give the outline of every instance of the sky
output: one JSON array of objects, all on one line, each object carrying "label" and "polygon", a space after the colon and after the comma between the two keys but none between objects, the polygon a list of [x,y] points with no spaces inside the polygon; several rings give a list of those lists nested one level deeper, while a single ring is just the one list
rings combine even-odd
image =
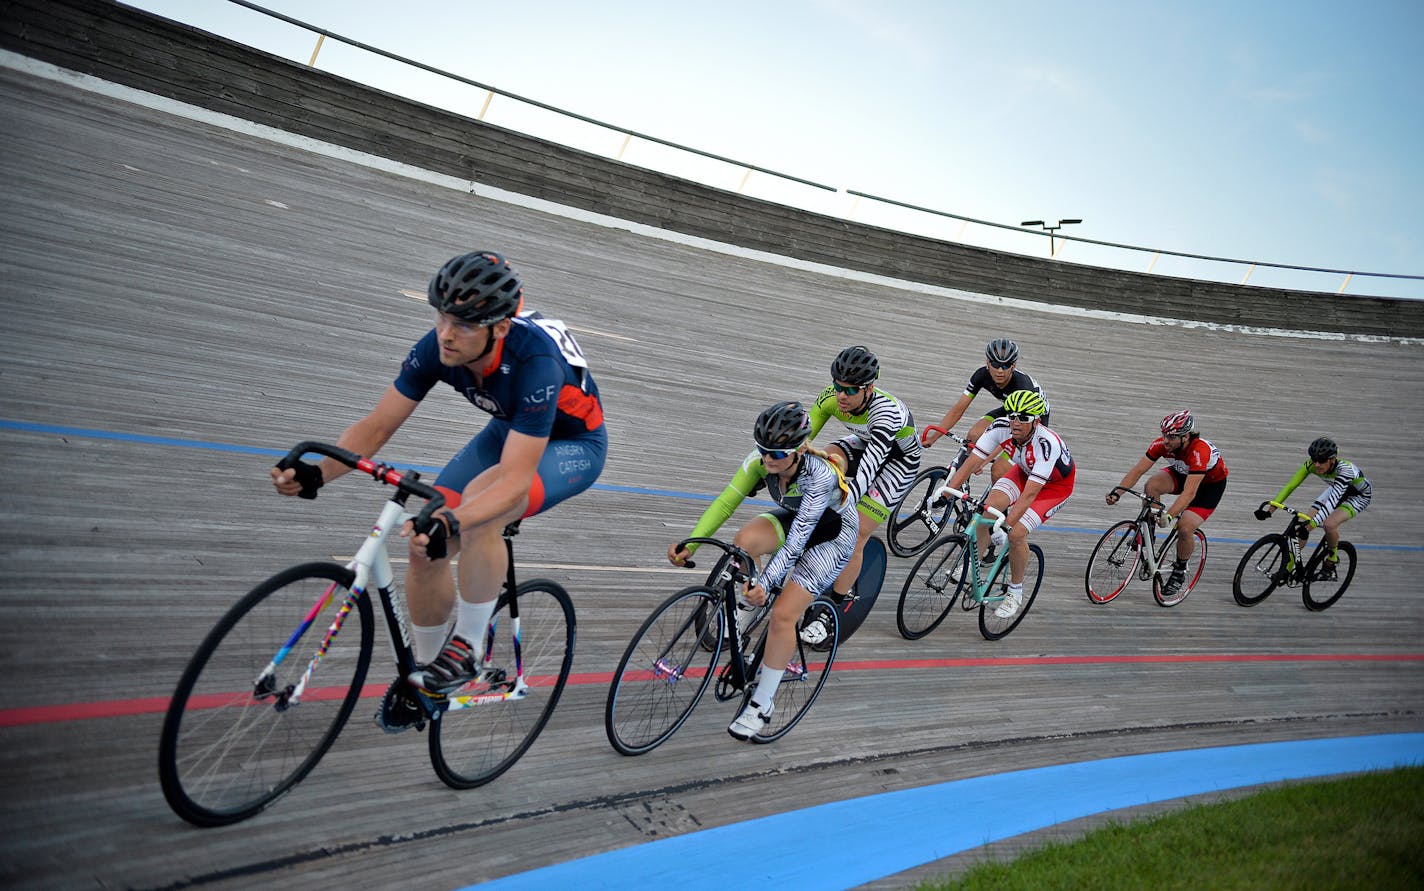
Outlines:
[{"label": "sky", "polygon": [[[1180,2],[972,2],[961,0],[724,0],[718,4],[647,0],[485,2],[481,0],[261,0],[266,8],[468,79],[622,128],[835,188],[819,190],[634,140],[495,96],[484,120],[749,195],[940,238],[1048,257],[1041,228],[1020,229],[1022,220],[1082,219],[1060,234],[1163,250],[1265,263],[1424,276],[1424,3],[1419,0]],[[1257,285],[1424,298],[1424,282],[1280,271],[1058,242],[1058,260]],[[224,0],[127,0],[130,4],[306,64],[316,46],[315,35]],[[487,92],[419,72],[329,39],[321,46],[316,67],[476,117]],[[854,196],[847,190],[1011,227],[1008,232]]]}]

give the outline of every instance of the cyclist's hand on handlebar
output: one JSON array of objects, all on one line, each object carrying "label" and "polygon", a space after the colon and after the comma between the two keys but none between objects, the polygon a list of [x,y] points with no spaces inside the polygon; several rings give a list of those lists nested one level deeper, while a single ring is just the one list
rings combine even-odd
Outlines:
[{"label": "cyclist's hand on handlebar", "polygon": [[275,490],[280,494],[286,496],[299,496],[306,499],[315,499],[324,481],[320,466],[299,462],[294,467],[284,470],[274,466],[270,471]]},{"label": "cyclist's hand on handlebar", "polygon": [[679,548],[678,543],[674,543],[668,547],[667,555],[669,560],[673,565],[679,566],[683,566],[689,558],[693,555],[692,551],[686,548]]},{"label": "cyclist's hand on handlebar", "polygon": [[1263,521],[1271,517],[1275,510],[1274,505],[1266,503],[1254,510],[1254,517],[1259,521]]},{"label": "cyclist's hand on handlebar", "polygon": [[1178,518],[1163,510],[1158,514],[1157,521],[1157,525],[1163,529],[1170,529],[1176,522]]},{"label": "cyclist's hand on handlebar", "polygon": [[446,509],[429,518],[428,522],[423,528],[417,529],[414,519],[407,521],[402,529],[401,536],[409,538],[416,547],[423,547],[427,558],[434,560],[445,559],[449,553],[448,543],[450,539],[458,540],[461,525],[452,511]]},{"label": "cyclist's hand on handlebar", "polygon": [[767,596],[766,589],[759,584],[748,586],[744,593],[744,597],[746,601],[754,606],[761,606],[766,602]]},{"label": "cyclist's hand on handlebar", "polygon": [[937,429],[928,427],[921,432],[921,445],[927,448],[930,447],[940,438],[945,435]]}]

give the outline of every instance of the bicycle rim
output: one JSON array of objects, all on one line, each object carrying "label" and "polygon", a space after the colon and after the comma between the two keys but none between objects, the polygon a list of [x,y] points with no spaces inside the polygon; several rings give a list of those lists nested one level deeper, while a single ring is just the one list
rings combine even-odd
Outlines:
[{"label": "bicycle rim", "polygon": [[1306,577],[1302,587],[1303,604],[1312,611],[1321,611],[1329,608],[1344,594],[1354,575],[1357,555],[1354,547],[1349,541],[1339,541],[1337,549],[1338,563],[1333,565],[1327,563],[1328,548],[1322,540],[1316,547],[1307,567]]},{"label": "bicycle rim", "polygon": [[1131,580],[1140,558],[1139,537],[1135,522],[1128,520],[1123,520],[1112,526],[1102,535],[1093,550],[1085,574],[1085,589],[1089,600],[1096,604],[1106,604],[1118,596]]},{"label": "bicycle rim", "polygon": [[[829,675],[838,649],[839,628],[837,613],[833,604],[823,598],[816,598],[797,624],[797,638],[796,649],[789,661],[775,694],[773,712],[770,719],[761,732],[751,738],[757,743],[769,743],[784,736],[805,716],[822,690]],[[799,633],[808,616],[817,616],[830,624],[828,637],[829,647],[818,652],[800,640]],[[747,706],[756,687],[754,678],[749,683],[741,702],[742,709]],[[760,666],[765,644],[765,634],[762,634],[753,664]]]},{"label": "bicycle rim", "polygon": [[[253,816],[293,787],[312,770],[336,738],[358,700],[369,663],[374,631],[369,599],[350,595],[353,573],[338,564],[312,563],[290,568],[262,582],[229,610],[202,642],[181,677],[166,712],[159,747],[159,777],[166,800],[178,815],[198,826],[223,826]],[[295,705],[287,701],[287,693],[302,680],[344,604],[350,607]],[[297,640],[292,636],[329,592],[329,600]],[[280,665],[267,672],[275,656],[290,642],[292,648]]]},{"label": "bicycle rim", "polygon": [[967,569],[965,558],[968,539],[963,535],[956,534],[940,540],[920,557],[907,577],[902,589],[897,607],[897,624],[900,635],[909,641],[922,638],[939,625],[950,612]]},{"label": "bicycle rim", "polygon": [[886,541],[892,554],[904,558],[915,556],[928,547],[945,528],[951,505],[946,502],[934,508],[928,499],[948,475],[944,468],[931,468],[917,474],[901,501],[892,508],[885,530]]},{"label": "bicycle rim", "polygon": [[[448,696],[449,706],[430,723],[429,756],[437,776],[452,788],[473,788],[489,782],[504,773],[528,750],[548,722],[566,684],[571,667],[575,641],[575,612],[568,593],[559,585],[543,578],[518,585],[519,649],[516,653],[507,591],[501,597],[493,619],[493,641],[480,678]],[[517,670],[522,661],[524,687],[517,685]]]},{"label": "bicycle rim", "polygon": [[1030,544],[1023,584],[1022,604],[1011,616],[1003,617],[996,614],[1007,592],[1010,576],[1010,560],[1006,558],[1000,564],[990,584],[985,598],[979,609],[979,624],[981,635],[988,640],[998,640],[1010,633],[1022,622],[1036,598],[1043,577],[1044,567],[1042,550],[1036,545]]},{"label": "bicycle rim", "polygon": [[1164,591],[1165,574],[1171,574],[1173,562],[1176,558],[1176,537],[1172,537],[1161,546],[1159,557],[1159,573],[1154,577],[1153,588],[1154,597],[1159,605],[1165,607],[1172,607],[1184,601],[1200,579],[1204,570],[1208,549],[1207,539],[1201,530],[1197,528],[1194,532],[1195,545],[1192,554],[1188,559],[1182,584],[1175,593],[1169,596]]},{"label": "bicycle rim", "polygon": [[[720,593],[704,586],[693,586],[671,596],[646,619],[626,649],[614,673],[605,708],[605,728],[612,747],[623,755],[644,754],[667,740],[682,726],[707,690],[722,646],[722,628],[725,623]],[[704,637],[699,631],[699,620],[707,614],[716,618],[713,622],[700,621],[713,632],[710,657],[700,644]]]},{"label": "bicycle rim", "polygon": [[1249,548],[1238,563],[1232,582],[1233,596],[1238,605],[1249,607],[1258,604],[1271,594],[1279,585],[1287,582],[1288,574],[1286,565],[1289,554],[1288,543],[1283,535],[1273,533],[1262,537]]}]

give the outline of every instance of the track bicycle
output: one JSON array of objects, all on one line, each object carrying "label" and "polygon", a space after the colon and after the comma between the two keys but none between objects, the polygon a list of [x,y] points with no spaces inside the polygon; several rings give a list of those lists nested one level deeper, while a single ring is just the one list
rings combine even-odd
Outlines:
[{"label": "track bicycle", "polygon": [[1001,639],[1019,625],[1033,604],[1042,582],[1044,567],[1043,553],[1037,545],[1030,543],[1023,584],[1023,598],[1018,610],[1005,618],[996,614],[1010,583],[1009,546],[991,544],[982,560],[977,559],[977,531],[980,526],[990,526],[993,532],[1002,532],[1004,513],[986,504],[987,493],[974,500],[964,491],[943,486],[940,491],[945,495],[966,502],[972,516],[965,530],[941,538],[918,559],[904,583],[897,610],[897,624],[902,637],[909,640],[920,639],[936,628],[950,613],[957,598],[965,612],[977,608],[980,633],[987,640]]},{"label": "track bicycle", "polygon": [[[939,535],[962,531],[969,521],[969,514],[964,502],[935,498],[935,494],[949,478],[955,463],[927,468],[918,473],[904,495],[890,510],[890,517],[885,527],[886,542],[891,553],[904,558],[916,556],[932,544]],[[928,425],[921,434],[921,441],[929,430],[935,430],[952,439],[964,449],[972,449],[972,442],[937,425]],[[967,481],[964,491],[970,491]]]},{"label": "track bicycle", "polygon": [[[614,671],[605,710],[605,725],[610,744],[623,755],[641,755],[664,743],[683,725],[710,686],[719,703],[740,697],[739,711],[747,706],[755,687],[771,622],[765,620],[778,591],[769,592],[766,608],[740,609],[736,594],[756,582],[756,563],[745,550],[715,538],[695,537],[679,542],[678,549],[694,544],[719,548],[724,554],[714,569],[714,584],[695,585],[679,591],[658,606],[636,632]],[[813,601],[797,625],[796,647],[775,695],[771,721],[751,741],[768,744],[786,734],[804,717],[824,686],[836,655],[840,636],[836,609],[830,608],[823,620],[831,623],[824,653],[801,641],[799,631],[819,607],[833,607],[822,596]],[[727,662],[717,669],[724,643],[728,654]],[[723,629],[737,629],[737,634],[723,634]],[[710,657],[705,643],[710,640]]]},{"label": "track bicycle", "polygon": [[[165,798],[177,814],[195,825],[209,827],[235,823],[257,814],[300,782],[329,750],[362,695],[376,694],[362,690],[374,647],[373,586],[393,645],[397,677],[405,677],[417,667],[409,641],[403,602],[398,599],[385,539],[411,518],[423,529],[445,499],[413,471],[401,472],[330,444],[302,441],[277,463],[280,469],[293,468],[307,452],[328,456],[396,489],[350,563],[313,562],[296,565],[260,583],[228,610],[199,646],[181,676],[166,711],[159,748],[159,775]],[[519,531],[517,522],[503,530],[510,568],[485,640],[485,653],[478,678],[444,697],[418,696],[433,769],[443,782],[457,790],[480,786],[500,776],[525,753],[550,719],[572,668],[576,615],[568,593],[556,583],[542,579],[516,584],[511,537]],[[414,518],[404,507],[411,495],[427,502]]]},{"label": "track bicycle", "polygon": [[1116,598],[1134,578],[1151,582],[1154,599],[1162,607],[1172,607],[1183,601],[1200,580],[1207,557],[1207,540],[1200,528],[1194,531],[1195,547],[1187,565],[1183,584],[1170,596],[1163,590],[1176,553],[1179,531],[1175,525],[1158,543],[1156,539],[1157,520],[1166,506],[1157,499],[1124,486],[1115,486],[1112,491],[1131,495],[1141,500],[1142,505],[1137,517],[1114,524],[1102,535],[1092,551],[1084,577],[1087,596],[1094,604],[1105,604]]},{"label": "track bicycle", "polygon": [[1329,608],[1343,595],[1354,575],[1357,561],[1356,549],[1349,541],[1339,540],[1337,545],[1338,563],[1329,560],[1329,547],[1322,537],[1307,561],[1304,557],[1304,544],[1310,529],[1310,516],[1282,504],[1267,500],[1254,513],[1262,521],[1270,516],[1266,509],[1270,505],[1288,511],[1291,517],[1283,533],[1270,533],[1257,540],[1243,555],[1233,577],[1233,597],[1240,606],[1249,607],[1260,603],[1278,587],[1300,587],[1304,606],[1311,611],[1321,611]]}]

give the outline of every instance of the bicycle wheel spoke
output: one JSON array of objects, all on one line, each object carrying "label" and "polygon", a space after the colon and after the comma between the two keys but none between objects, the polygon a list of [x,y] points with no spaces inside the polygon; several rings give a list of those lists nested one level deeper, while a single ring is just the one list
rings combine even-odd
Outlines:
[{"label": "bicycle wheel spoke", "polygon": [[[753,739],[760,743],[771,742],[786,734],[805,716],[820,693],[828,677],[836,655],[839,633],[837,611],[833,608],[817,609],[825,601],[817,600],[805,615],[816,615],[829,624],[829,648],[818,652],[799,640],[799,632],[806,619],[797,624],[797,648],[789,660],[773,699],[774,705],[770,721]],[[745,707],[755,686],[753,681],[741,705]]]},{"label": "bicycle wheel spoke", "polygon": [[1158,561],[1161,570],[1154,582],[1153,590],[1155,598],[1159,604],[1165,607],[1172,607],[1184,601],[1200,579],[1204,570],[1208,549],[1207,539],[1201,530],[1197,528],[1194,532],[1194,544],[1192,553],[1187,559],[1182,582],[1175,592],[1168,594],[1165,585],[1174,569],[1174,562],[1177,558],[1177,541],[1175,537],[1165,541],[1159,550]]},{"label": "bicycle wheel spoke", "polygon": [[[349,591],[350,572],[331,564],[306,564],[272,577],[234,606],[199,648],[171,700],[160,744],[160,777],[167,800],[179,815],[199,825],[223,825],[254,815],[306,775],[330,746],[356,703],[368,664],[372,638],[371,608],[365,597],[357,598],[318,662],[313,659]],[[258,690],[254,686],[275,655],[334,581],[337,595]],[[289,702],[286,695],[309,669],[313,669],[299,702]]]},{"label": "bicycle wheel spoke", "polygon": [[1239,562],[1233,578],[1233,597],[1240,606],[1252,606],[1262,601],[1280,585],[1288,581],[1287,561],[1289,557],[1288,545],[1283,535],[1270,534],[1260,539],[1249,548]]},{"label": "bicycle wheel spoke", "polygon": [[1110,602],[1126,587],[1131,580],[1140,557],[1139,534],[1133,521],[1124,520],[1110,527],[1099,540],[1091,555],[1085,575],[1086,593],[1092,602],[1102,604]]},{"label": "bicycle wheel spoke", "polygon": [[430,754],[437,776],[453,788],[472,788],[493,780],[512,766],[533,743],[546,724],[560,698],[572,664],[575,622],[572,602],[562,587],[543,579],[522,583],[518,589],[519,624],[517,642],[509,612],[509,595],[503,595],[495,614],[493,644],[478,679],[449,696],[449,707],[432,722],[430,730]]},{"label": "bicycle wheel spoke", "polygon": [[964,557],[967,541],[963,535],[955,535],[941,540],[923,554],[914,566],[904,584],[897,609],[897,624],[902,637],[911,640],[920,639],[941,623],[952,607],[960,587],[960,580],[965,571]]},{"label": "bicycle wheel spoke", "polygon": [[[680,727],[709,686],[721,647],[722,628],[725,622],[718,593],[699,585],[679,592],[659,607],[636,634],[615,671],[605,711],[605,727],[611,744],[622,754],[642,754],[662,743]],[[702,644],[710,631],[713,644],[709,657]]]},{"label": "bicycle wheel spoke", "polygon": [[989,640],[997,640],[1007,635],[1022,622],[1035,600],[1041,583],[1044,570],[1042,551],[1034,544],[1028,545],[1028,556],[1022,584],[1021,601],[1016,609],[1006,615],[999,614],[1006,607],[1008,591],[1011,576],[1010,561],[1006,556],[995,572],[984,601],[979,610],[979,625],[982,637]]}]

